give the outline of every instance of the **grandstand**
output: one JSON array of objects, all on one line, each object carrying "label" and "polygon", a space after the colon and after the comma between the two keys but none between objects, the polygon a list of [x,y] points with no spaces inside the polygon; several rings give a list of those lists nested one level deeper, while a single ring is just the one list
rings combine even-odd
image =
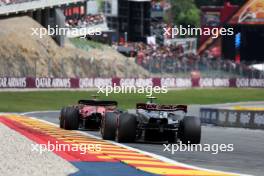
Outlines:
[{"label": "grandstand", "polygon": [[[0,19],[7,18],[13,16],[19,16],[26,15],[31,17],[40,23],[44,27],[48,28],[48,26],[53,27],[57,26],[59,28],[70,28],[66,35],[66,36],[71,38],[76,37],[80,37],[85,35],[89,35],[89,31],[98,31],[99,28],[102,31],[107,31],[109,30],[106,23],[105,18],[103,14],[96,14],[92,15],[88,14],[87,9],[87,0],[25,0],[1,0],[0,7]],[[60,35],[54,36],[53,37],[60,46],[64,46],[65,37]],[[79,28],[73,32],[71,28]]]},{"label": "grandstand", "polygon": [[1,0],[0,3],[1,6],[11,5],[15,4],[19,4],[27,2],[37,1],[39,0]]},{"label": "grandstand", "polygon": [[39,9],[51,8],[58,7],[63,5],[67,5],[72,3],[83,2],[86,0],[1,0],[0,3],[0,15],[5,15],[23,13],[30,11],[35,11]]}]

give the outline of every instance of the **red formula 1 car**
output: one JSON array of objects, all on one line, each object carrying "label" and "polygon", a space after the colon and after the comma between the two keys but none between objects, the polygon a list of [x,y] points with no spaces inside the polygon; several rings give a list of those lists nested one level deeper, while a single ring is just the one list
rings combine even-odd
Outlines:
[{"label": "red formula 1 car", "polygon": [[61,111],[59,119],[60,121],[60,128],[62,128],[68,130],[87,129],[95,129],[99,130],[101,123],[102,118],[104,117],[107,112],[113,112],[117,111],[117,107],[118,103],[115,101],[105,101],[93,99],[94,100],[79,100],[77,105],[62,108]]}]

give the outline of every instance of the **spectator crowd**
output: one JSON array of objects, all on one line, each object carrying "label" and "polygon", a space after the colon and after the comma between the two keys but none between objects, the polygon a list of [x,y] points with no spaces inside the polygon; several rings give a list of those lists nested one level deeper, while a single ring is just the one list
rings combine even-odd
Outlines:
[{"label": "spectator crowd", "polygon": [[151,2],[151,6],[153,11],[162,11],[170,8],[170,3],[166,0],[152,0]]},{"label": "spectator crowd", "polygon": [[84,15],[83,17],[77,18],[73,18],[67,19],[65,23],[66,23],[66,26],[71,28],[80,27],[80,28],[83,27],[87,27],[95,25],[104,23],[105,22],[105,18],[103,14],[99,14],[91,15],[87,14],[89,15]]},{"label": "spectator crowd", "polygon": [[0,0],[0,6],[6,5],[17,4],[28,2],[36,1],[40,1],[38,0]]},{"label": "spectator crowd", "polygon": [[129,42],[124,44],[120,44],[114,43],[113,47],[123,53],[132,57],[135,57],[135,62],[143,67],[152,73],[189,73],[193,71],[197,71],[206,73],[212,76],[221,77],[221,72],[223,77],[235,75],[239,76],[244,77],[256,78],[263,77],[263,73],[257,70],[251,68],[246,64],[240,63],[236,63],[231,60],[225,60],[219,57],[215,57],[207,50],[203,55],[199,55],[195,53],[186,52],[184,47],[181,45],[167,45],[169,46],[161,45],[151,45],[145,44],[141,42]]}]

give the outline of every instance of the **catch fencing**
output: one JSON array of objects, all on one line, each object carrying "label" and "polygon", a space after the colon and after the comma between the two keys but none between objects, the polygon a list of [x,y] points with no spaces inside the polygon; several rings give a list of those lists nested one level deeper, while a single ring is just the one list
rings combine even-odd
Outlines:
[{"label": "catch fencing", "polygon": [[200,111],[200,115],[202,123],[216,125],[216,126],[231,127],[247,128],[256,129],[264,129],[264,111],[244,110],[237,110],[222,108],[201,108]]}]

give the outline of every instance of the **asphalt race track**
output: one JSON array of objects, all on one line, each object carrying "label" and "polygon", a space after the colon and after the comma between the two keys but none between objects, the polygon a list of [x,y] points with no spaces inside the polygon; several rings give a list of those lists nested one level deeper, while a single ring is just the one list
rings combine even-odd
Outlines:
[{"label": "asphalt race track", "polygon": [[[172,154],[169,152],[164,152],[164,147],[161,142],[160,144],[155,143],[149,144],[144,142],[130,143],[126,145],[145,151],[160,155],[174,160],[180,162],[188,164],[205,168],[238,173],[263,176],[264,170],[263,166],[264,160],[264,131],[260,130],[254,130],[234,128],[228,128],[208,126],[202,126],[202,144],[234,144],[234,152],[223,152],[216,154],[212,154],[212,152],[181,152],[179,151]],[[34,117],[57,124],[59,123],[58,117],[59,113],[55,111],[46,112],[24,113],[24,115]],[[96,131],[84,131],[86,132],[100,137],[100,133]],[[192,112],[193,113],[199,108],[195,107]]]}]

